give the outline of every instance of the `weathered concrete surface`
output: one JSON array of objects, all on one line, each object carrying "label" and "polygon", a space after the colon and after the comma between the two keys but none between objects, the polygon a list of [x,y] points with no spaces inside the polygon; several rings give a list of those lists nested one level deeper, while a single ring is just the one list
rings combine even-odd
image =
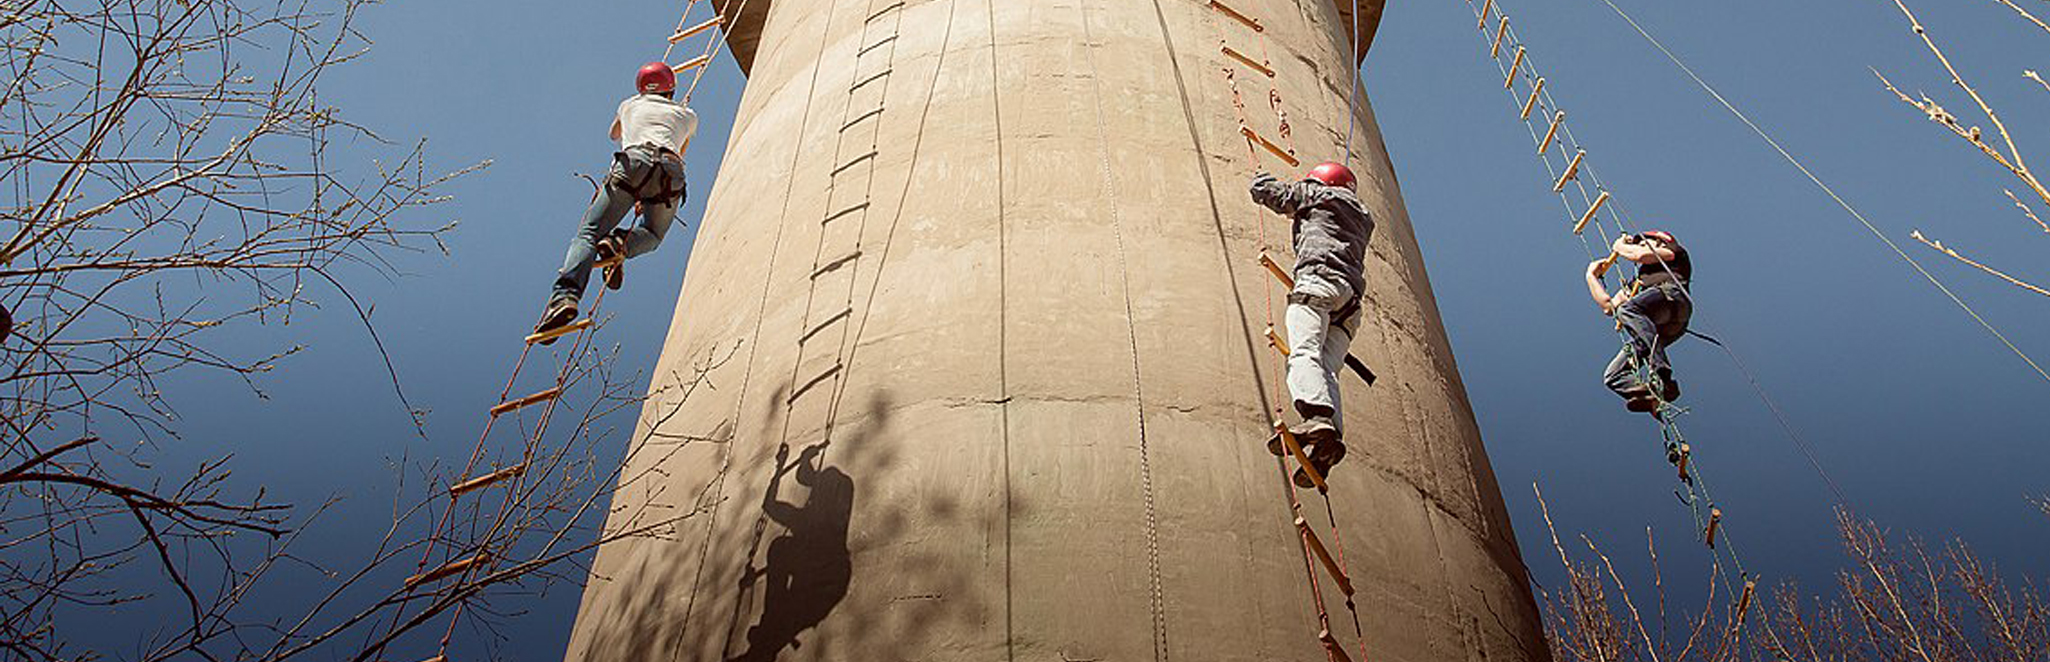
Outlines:
[{"label": "weathered concrete surface", "polygon": [[[1238,133],[1219,40],[1258,52],[1256,36],[1195,0],[915,0],[867,21],[894,0],[756,0],[763,8],[745,96],[608,526],[617,532],[688,514],[677,526],[600,549],[569,649],[568,660],[1322,660],[1304,565],[1278,465],[1263,449],[1278,361],[1260,335],[1283,295],[1256,262],[1263,236],[1286,262],[1286,221],[1253,207],[1243,190],[1256,166]],[[1353,349],[1382,375],[1374,388],[1346,378],[1354,453],[1334,475],[1330,500],[1343,532],[1333,537],[1316,495],[1304,495],[1310,517],[1350,558],[1370,658],[1380,661],[1539,660],[1544,654],[1518,552],[1451,355],[1380,134],[1362,100],[1354,165],[1375,218],[1366,319]],[[1238,0],[1232,5],[1260,17],[1299,153],[1310,162],[1343,155],[1351,57],[1339,7],[1321,2]],[[1253,124],[1273,135],[1266,79],[1236,67]],[[1334,596],[1333,629],[1351,647],[1352,621]]]}]

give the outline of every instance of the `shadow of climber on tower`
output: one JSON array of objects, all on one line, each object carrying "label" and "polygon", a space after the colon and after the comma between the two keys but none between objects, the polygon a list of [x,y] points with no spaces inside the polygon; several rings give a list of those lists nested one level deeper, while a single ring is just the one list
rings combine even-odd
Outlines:
[{"label": "shadow of climber on tower", "polygon": [[[855,490],[851,477],[839,468],[825,465],[821,456],[826,444],[809,445],[794,462],[789,462],[789,446],[778,448],[776,473],[772,476],[762,502],[763,513],[787,531],[770,542],[763,567],[749,569],[741,580],[743,588],[759,581],[762,585],[762,611],[759,621],[747,630],[748,650],[733,658],[733,662],[775,661],[784,648],[801,648],[798,635],[819,625],[847,595],[853,573],[848,540]],[[793,474],[797,483],[809,489],[802,506],[779,499],[779,489],[785,476]]]},{"label": "shadow of climber on tower", "polygon": [[[686,195],[686,183],[682,156],[699,123],[693,110],[675,100],[676,74],[667,64],[655,62],[642,66],[636,77],[636,94],[620,103],[609,136],[620,144],[608,172],[572,240],[536,332],[545,332],[574,322],[593,265],[604,263],[604,280],[608,289],[618,289],[623,283],[624,260],[651,252],[660,245]],[[641,223],[631,229],[617,227],[630,210],[639,211]]]},{"label": "shadow of climber on tower", "polygon": [[[1250,189],[1253,201],[1292,219],[1293,246],[1296,259],[1285,318],[1289,354],[1286,379],[1295,410],[1303,419],[1292,432],[1305,448],[1311,466],[1325,474],[1346,455],[1338,369],[1344,364],[1352,338],[1359,325],[1367,248],[1374,223],[1355,194],[1356,178],[1345,165],[1326,162],[1311,169],[1301,181],[1286,184],[1270,173],[1258,173]],[[1306,472],[1297,469],[1293,482],[1304,489],[1315,486]]]}]

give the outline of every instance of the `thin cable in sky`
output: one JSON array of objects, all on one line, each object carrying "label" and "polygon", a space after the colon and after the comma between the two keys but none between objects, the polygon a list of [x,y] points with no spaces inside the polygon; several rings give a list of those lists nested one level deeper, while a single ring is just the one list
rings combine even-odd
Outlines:
[{"label": "thin cable in sky", "polygon": [[1644,28],[1612,0],[1602,0],[1647,41],[1725,108],[1753,131],[1883,243],[1892,250],[2047,381],[2050,381],[2050,374],[1915,259],[1882,232],[1860,212],[1838,194],[1756,123],[1735,106]]}]

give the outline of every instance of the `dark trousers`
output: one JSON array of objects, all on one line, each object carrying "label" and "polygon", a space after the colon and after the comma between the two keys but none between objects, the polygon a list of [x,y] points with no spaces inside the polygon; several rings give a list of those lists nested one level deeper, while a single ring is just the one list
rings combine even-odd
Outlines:
[{"label": "dark trousers", "polygon": [[1622,304],[1614,313],[1629,341],[1608,365],[1604,375],[1604,384],[1620,395],[1641,386],[1647,386],[1636,368],[1643,366],[1661,380],[1670,379],[1671,367],[1666,351],[1667,347],[1685,335],[1692,310],[1690,301],[1677,285],[1667,284],[1647,288]]}]

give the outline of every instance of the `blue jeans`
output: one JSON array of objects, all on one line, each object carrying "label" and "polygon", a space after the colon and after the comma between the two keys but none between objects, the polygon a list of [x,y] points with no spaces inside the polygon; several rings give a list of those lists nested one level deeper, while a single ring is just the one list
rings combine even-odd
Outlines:
[{"label": "blue jeans", "polygon": [[[569,243],[568,251],[553,288],[553,297],[581,297],[587,286],[591,269],[596,260],[595,242],[613,230],[632,209],[636,200],[632,194],[613,184],[614,179],[609,177],[585,213],[580,227]],[[662,203],[646,203],[642,205],[642,222],[628,232],[625,243],[626,256],[631,258],[653,251],[659,246],[669,228],[684,197],[680,196]]]},{"label": "blue jeans", "polygon": [[1651,374],[1662,380],[1670,379],[1671,366],[1665,348],[1684,336],[1691,314],[1691,302],[1677,285],[1665,284],[1646,289],[1628,300],[1617,309],[1616,316],[1629,340],[1607,367],[1604,376],[1606,386],[1620,395],[1645,384],[1636,369],[1645,365]]}]

